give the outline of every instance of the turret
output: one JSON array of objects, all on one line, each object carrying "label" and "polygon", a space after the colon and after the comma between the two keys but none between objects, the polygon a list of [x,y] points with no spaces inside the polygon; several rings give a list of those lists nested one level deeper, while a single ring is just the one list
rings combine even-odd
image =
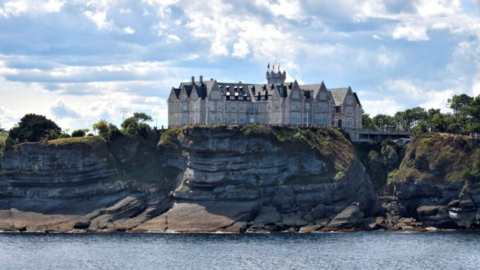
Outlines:
[{"label": "turret", "polygon": [[266,74],[268,84],[282,84],[285,82],[286,78],[286,73],[285,71],[281,72],[276,72],[272,70],[273,71],[267,71]]}]

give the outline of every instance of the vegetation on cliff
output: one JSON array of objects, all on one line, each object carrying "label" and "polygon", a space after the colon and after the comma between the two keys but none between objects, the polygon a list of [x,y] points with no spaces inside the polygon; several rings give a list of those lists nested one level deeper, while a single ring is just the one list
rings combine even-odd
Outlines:
[{"label": "vegetation on cliff", "polygon": [[397,172],[405,154],[405,146],[397,144],[389,140],[380,143],[376,142],[360,143],[355,144],[358,158],[362,162],[374,185],[377,190],[382,190],[386,187],[388,183],[392,181],[393,175]]},{"label": "vegetation on cliff", "polygon": [[480,182],[480,154],[479,141],[470,138],[466,136],[456,136],[448,134],[434,133],[430,133],[415,137],[408,147],[403,161],[397,173],[394,175],[393,180],[397,183],[422,179],[445,184],[460,182],[475,183]]}]

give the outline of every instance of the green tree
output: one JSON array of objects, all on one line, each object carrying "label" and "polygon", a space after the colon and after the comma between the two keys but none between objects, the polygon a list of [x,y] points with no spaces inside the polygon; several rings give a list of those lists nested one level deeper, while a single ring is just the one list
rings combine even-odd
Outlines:
[{"label": "green tree", "polygon": [[133,117],[136,121],[138,123],[143,123],[147,121],[151,121],[153,120],[152,117],[144,113],[135,112]]},{"label": "green tree", "polygon": [[17,126],[11,129],[9,133],[9,137],[20,142],[37,142],[43,139],[56,139],[60,135],[61,131],[60,127],[53,121],[48,119],[44,116],[33,114],[26,114],[20,121]]},{"label": "green tree", "polygon": [[86,133],[83,129],[77,129],[79,130],[74,130],[72,133],[72,137],[83,137],[87,134]]},{"label": "green tree", "polygon": [[376,129],[376,126],[369,114],[366,114],[362,108],[362,123],[363,129],[369,130],[373,130]]},{"label": "green tree", "polygon": [[102,119],[98,122],[93,124],[92,126],[93,130],[98,130],[99,134],[105,137],[107,135],[108,135],[109,130],[108,126],[108,122],[106,120]]}]

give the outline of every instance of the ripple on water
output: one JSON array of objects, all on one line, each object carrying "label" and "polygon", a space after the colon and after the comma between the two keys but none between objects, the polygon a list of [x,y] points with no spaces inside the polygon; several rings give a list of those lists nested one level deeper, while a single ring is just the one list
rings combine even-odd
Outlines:
[{"label": "ripple on water", "polygon": [[480,262],[480,234],[463,232],[407,234],[388,232],[361,232],[357,233],[325,234],[277,234],[255,235],[181,234],[11,234],[0,234],[0,269],[478,269]]}]

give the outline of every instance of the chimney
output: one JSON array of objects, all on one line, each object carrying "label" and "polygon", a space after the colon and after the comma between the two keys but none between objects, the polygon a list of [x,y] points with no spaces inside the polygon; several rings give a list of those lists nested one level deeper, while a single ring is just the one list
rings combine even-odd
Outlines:
[{"label": "chimney", "polygon": [[192,86],[193,85],[195,84],[195,76],[192,76],[191,79]]},{"label": "chimney", "polygon": [[203,85],[203,77],[204,76],[200,75],[200,84]]}]

